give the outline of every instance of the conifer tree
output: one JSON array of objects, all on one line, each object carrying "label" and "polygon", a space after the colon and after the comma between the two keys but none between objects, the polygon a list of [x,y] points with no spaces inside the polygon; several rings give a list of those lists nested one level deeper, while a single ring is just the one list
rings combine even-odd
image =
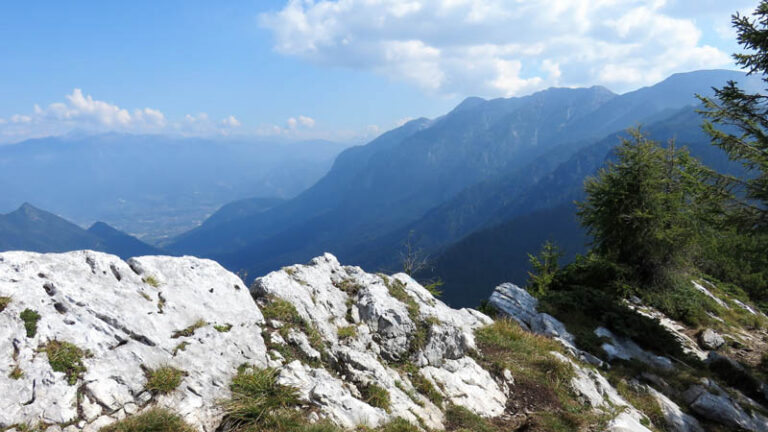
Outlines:
[{"label": "conifer tree", "polygon": [[[713,143],[726,151],[731,159],[742,163],[750,173],[745,180],[731,179],[742,191],[738,215],[740,223],[749,230],[768,232],[768,90],[761,93],[751,93],[739,87],[736,82],[731,81],[722,88],[716,90],[713,98],[698,97],[704,104],[704,108],[701,112],[708,118],[704,125],[704,129],[711,137]],[[757,7],[752,18],[737,13],[732,18],[733,25],[737,32],[739,44],[743,47],[744,51],[733,56],[737,64],[743,67],[748,73],[762,76],[764,84],[768,85],[768,0],[763,0]]]}]

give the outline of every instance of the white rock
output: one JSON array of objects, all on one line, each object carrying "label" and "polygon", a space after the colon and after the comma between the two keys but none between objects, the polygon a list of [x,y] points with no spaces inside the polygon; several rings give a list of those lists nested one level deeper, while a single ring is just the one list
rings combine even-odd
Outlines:
[{"label": "white rock", "polygon": [[465,357],[458,360],[446,360],[441,368],[428,366],[421,369],[421,373],[434,384],[437,389],[452,403],[466,408],[479,415],[486,417],[492,417],[500,415],[504,410],[507,398],[489,373],[480,367],[472,358]]},{"label": "white rock", "polygon": [[645,386],[646,390],[651,394],[658,403],[668,427],[674,432],[703,432],[704,430],[696,418],[686,413],[673,401],[663,394],[648,386]]},{"label": "white rock", "polygon": [[662,356],[658,356],[646,351],[640,347],[633,341],[629,339],[615,335],[609,330],[603,327],[598,327],[594,333],[598,336],[610,340],[601,346],[609,359],[619,359],[626,360],[635,359],[644,363],[663,370],[672,370],[674,367],[670,359]]},{"label": "white rock", "polygon": [[[90,354],[82,361],[87,369],[80,382],[91,399],[83,408],[89,418],[98,414],[94,404],[107,406],[115,413],[128,404],[143,405],[149,395],[142,391],[145,381],[142,365],[152,368],[167,364],[183,369],[188,373],[178,391],[156,398],[159,405],[171,408],[202,429],[213,430],[223,415],[215,402],[229,395],[228,385],[238,366],[244,363],[266,365],[265,348],[260,335],[262,316],[240,279],[213,261],[187,257],[141,257],[126,262],[114,256],[87,250],[60,254],[41,254],[22,252],[0,253],[0,296],[11,296],[12,302],[0,316],[0,353],[11,353],[18,348],[18,364],[25,374],[19,381],[7,377],[14,362],[0,361],[0,388],[5,390],[0,402],[0,425],[37,422],[62,423],[77,419],[77,386],[68,384],[63,373],[52,371],[45,353],[39,352],[38,347],[53,339],[69,342]],[[41,316],[35,337],[27,338],[19,314],[26,308],[36,310]],[[208,322],[191,337],[172,338],[173,333],[198,321]],[[210,324],[226,324],[233,324],[231,331],[223,333],[214,330]],[[173,356],[174,348],[182,341],[190,344]],[[148,277],[160,283],[157,288],[142,280]],[[107,417],[101,416],[95,422],[104,422]]]},{"label": "white rock", "polygon": [[711,350],[716,350],[725,344],[724,338],[717,332],[710,328],[705,328],[699,335],[699,343],[704,349]]}]

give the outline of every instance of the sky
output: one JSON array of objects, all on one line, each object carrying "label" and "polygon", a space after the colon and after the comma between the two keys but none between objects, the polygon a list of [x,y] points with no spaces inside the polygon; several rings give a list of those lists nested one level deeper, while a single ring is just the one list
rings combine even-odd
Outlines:
[{"label": "sky", "polygon": [[735,68],[730,55],[738,49],[729,19],[734,12],[750,13],[758,0],[249,0],[213,1],[177,0],[119,2],[115,1],[5,1],[0,4],[0,143],[77,132],[155,133],[189,136],[250,136],[272,139],[325,139],[361,143],[410,119],[442,115],[469,95],[487,98],[521,96],[549,87],[602,85],[621,93],[658,82],[674,73],[700,69]]}]

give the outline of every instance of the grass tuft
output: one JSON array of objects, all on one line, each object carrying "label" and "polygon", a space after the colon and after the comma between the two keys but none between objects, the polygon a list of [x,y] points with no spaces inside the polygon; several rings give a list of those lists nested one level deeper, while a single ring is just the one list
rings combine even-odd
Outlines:
[{"label": "grass tuft", "polygon": [[221,333],[225,333],[230,331],[232,329],[233,325],[228,323],[224,325],[215,325],[213,326],[215,330]]},{"label": "grass tuft", "polygon": [[56,340],[51,340],[45,346],[44,351],[46,352],[50,366],[55,371],[65,373],[69,385],[74,385],[80,377],[87,369],[83,364],[82,360],[86,353],[74,344]]},{"label": "grass tuft", "polygon": [[197,330],[207,325],[208,323],[200,318],[196,322],[184,329],[176,331],[172,334],[171,338],[189,337],[194,335]]},{"label": "grass tuft", "polygon": [[353,325],[348,326],[338,327],[337,332],[338,338],[342,340],[353,338],[357,335],[357,326]]},{"label": "grass tuft", "polygon": [[101,428],[99,432],[196,432],[195,428],[185,422],[180,416],[162,408],[153,408],[137,415],[128,417],[123,420]]},{"label": "grass tuft", "polygon": [[145,373],[147,380],[145,385],[145,389],[151,392],[159,394],[169,394],[181,384],[183,378],[186,374],[184,371],[170,366],[163,366],[152,370],[147,370]]},{"label": "grass tuft", "polygon": [[24,323],[27,338],[32,338],[36,335],[37,329],[37,324],[41,317],[35,310],[30,309],[26,309],[20,313],[20,317]]},{"label": "grass tuft", "polygon": [[381,408],[388,412],[389,412],[391,402],[389,393],[386,389],[375,384],[370,384],[361,388],[361,393],[364,401],[374,407]]},{"label": "grass tuft", "polygon": [[18,365],[16,365],[9,374],[9,378],[16,380],[21,379],[24,375],[24,373]]},{"label": "grass tuft", "polygon": [[143,277],[143,282],[155,288],[157,288],[161,285],[160,282],[153,276],[151,275],[144,278]]},{"label": "grass tuft", "polygon": [[11,302],[11,297],[5,296],[0,296],[0,312],[3,312],[6,308]]}]

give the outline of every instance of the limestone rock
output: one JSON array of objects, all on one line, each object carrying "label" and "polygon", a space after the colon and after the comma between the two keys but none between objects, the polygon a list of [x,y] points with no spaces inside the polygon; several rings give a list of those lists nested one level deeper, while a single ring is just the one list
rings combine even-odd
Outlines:
[{"label": "limestone rock", "polygon": [[705,349],[710,350],[716,350],[725,344],[724,338],[717,332],[710,328],[706,328],[700,333],[698,338],[700,346]]},{"label": "limestone rock", "polygon": [[[0,404],[0,427],[20,423],[35,424],[40,420],[50,423],[64,423],[78,419],[78,387],[83,386],[82,412],[89,421],[106,422],[103,412],[116,413],[127,405],[144,406],[152,399],[156,404],[169,407],[203,430],[214,430],[222,415],[215,401],[229,395],[228,384],[241,363],[266,365],[265,348],[260,336],[262,316],[241,280],[213,261],[194,258],[145,257],[124,261],[114,256],[90,251],[79,251],[61,254],[41,254],[22,252],[0,253],[0,296],[11,296],[11,302],[0,315],[0,352],[7,356],[0,364],[0,388],[4,389]],[[71,386],[64,373],[53,371],[43,347],[52,340],[71,343],[84,352],[82,362],[87,371]],[[146,379],[142,367],[153,368],[166,364],[182,369],[187,373],[179,389],[165,396],[152,397],[143,390]],[[26,309],[34,310],[40,315],[35,336],[28,337],[20,314]],[[191,335],[174,338],[174,333],[198,322],[205,323]],[[220,333],[211,327],[225,322],[232,325],[230,332]],[[25,373],[19,380],[8,377],[15,366]],[[184,342],[184,349],[176,349]]]}]

